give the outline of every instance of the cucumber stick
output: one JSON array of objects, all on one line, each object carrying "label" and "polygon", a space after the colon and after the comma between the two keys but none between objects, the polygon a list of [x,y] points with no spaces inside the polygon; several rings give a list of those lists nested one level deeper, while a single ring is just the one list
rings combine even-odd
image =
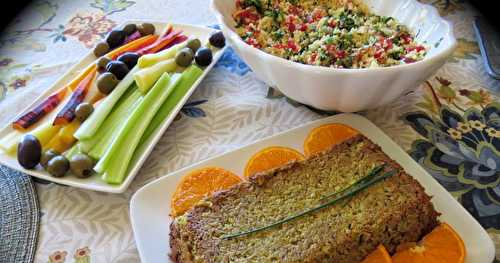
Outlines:
[{"label": "cucumber stick", "polygon": [[144,68],[149,67],[159,62],[170,59],[174,58],[176,54],[178,51],[186,46],[187,41],[182,43],[181,43],[159,52],[151,54],[147,54],[140,57],[137,64],[140,68]]},{"label": "cucumber stick", "polygon": [[151,88],[164,72],[174,72],[177,66],[174,59],[162,61],[157,63],[150,67],[145,68],[138,71],[134,74],[134,78],[137,85],[140,91],[145,95],[149,90]]},{"label": "cucumber stick", "polygon": [[161,106],[174,89],[180,79],[180,74],[174,74],[171,79],[167,72],[163,74],[153,87],[147,94],[127,120],[110,146],[94,168],[97,172],[101,173],[103,178],[107,183],[116,184],[123,182],[125,175],[134,152],[137,147],[141,137],[156,113]]},{"label": "cucumber stick", "polygon": [[141,139],[140,144],[141,145],[145,143],[161,124],[171,113],[173,109],[177,106],[179,102],[186,94],[199,77],[200,77],[204,71],[195,65],[191,65],[183,72],[179,83],[175,89],[172,93],[166,100],[156,114],[144,133]]},{"label": "cucumber stick", "polygon": [[80,143],[81,144],[80,148],[82,152],[88,153],[96,147],[101,147],[100,143],[104,141],[104,138],[109,137],[109,134],[116,130],[116,127],[120,125],[131,113],[131,112],[138,103],[141,99],[141,93],[137,89],[134,84],[122,97],[119,102],[112,111],[103,123],[98,129],[95,135],[89,139],[81,140]]},{"label": "cucumber stick", "polygon": [[132,84],[134,81],[134,74],[138,69],[137,65],[122,79],[112,92],[104,99],[90,116],[79,128],[74,135],[78,140],[89,139],[95,134],[106,118],[111,112],[115,105]]}]

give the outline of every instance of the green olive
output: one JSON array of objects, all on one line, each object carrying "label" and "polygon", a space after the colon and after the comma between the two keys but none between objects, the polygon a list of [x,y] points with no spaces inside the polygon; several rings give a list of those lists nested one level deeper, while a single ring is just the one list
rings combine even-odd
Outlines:
[{"label": "green olive", "polygon": [[109,52],[110,48],[110,46],[105,42],[99,42],[95,47],[93,51],[93,52],[96,57],[100,57],[104,55]]},{"label": "green olive", "polygon": [[70,161],[70,169],[72,173],[76,176],[80,178],[86,178],[92,175],[94,172],[93,168],[94,164],[94,160],[87,155],[85,154],[80,153],[73,156]]},{"label": "green olive", "polygon": [[190,65],[193,59],[193,51],[189,48],[182,48],[176,55],[175,60],[176,64],[182,67],[186,67]]},{"label": "green olive", "polygon": [[124,26],[123,31],[127,36],[132,34],[137,31],[137,27],[136,24],[128,24]]},{"label": "green olive", "polygon": [[83,102],[78,105],[75,110],[75,115],[77,119],[81,122],[85,121],[90,115],[93,111],[94,109],[91,103]]},{"label": "green olive", "polygon": [[58,155],[49,160],[49,161],[47,165],[47,172],[54,177],[60,177],[64,176],[69,169],[70,163],[69,165],[69,161],[65,157],[61,155]]},{"label": "green olive", "polygon": [[112,60],[105,56],[102,56],[102,58],[101,56],[97,62],[97,68],[99,71],[100,72],[104,72],[106,68],[106,65]]},{"label": "green olive", "polygon": [[143,23],[137,26],[137,30],[141,33],[142,36],[154,34],[155,32],[155,26],[153,24],[149,23]]},{"label": "green olive", "polygon": [[109,72],[105,72],[100,75],[97,80],[97,86],[100,92],[104,94],[110,94],[119,82],[115,75]]},{"label": "green olive", "polygon": [[48,150],[42,153],[40,162],[41,166],[45,169],[47,169],[48,162],[53,158],[59,155],[60,154],[51,149]]},{"label": "green olive", "polygon": [[198,39],[191,39],[187,42],[186,46],[192,50],[194,54],[201,46],[201,41]]}]

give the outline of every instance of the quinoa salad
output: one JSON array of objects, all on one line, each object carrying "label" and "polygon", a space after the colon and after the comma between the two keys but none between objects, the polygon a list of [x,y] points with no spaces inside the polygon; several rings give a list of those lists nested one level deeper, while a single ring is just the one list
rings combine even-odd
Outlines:
[{"label": "quinoa salad", "polygon": [[237,33],[245,42],[270,54],[300,63],[337,68],[362,68],[385,67],[411,63],[423,59],[428,49],[423,45],[416,43],[415,37],[406,26],[399,23],[394,18],[372,14],[363,3],[353,0],[236,0],[236,10],[233,14],[236,24]]}]

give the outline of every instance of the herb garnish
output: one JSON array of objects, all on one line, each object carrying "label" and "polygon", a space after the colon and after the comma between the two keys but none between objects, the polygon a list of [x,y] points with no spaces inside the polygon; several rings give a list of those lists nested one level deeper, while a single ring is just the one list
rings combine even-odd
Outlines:
[{"label": "herb garnish", "polygon": [[384,164],[377,166],[371,170],[368,174],[360,178],[352,184],[340,190],[325,196],[320,199],[321,201],[329,198],[336,195],[339,195],[345,192],[350,190],[364,182],[371,180],[371,179],[382,171],[386,164],[384,162]]},{"label": "herb garnish", "polygon": [[[274,227],[293,220],[300,217],[314,212],[330,206],[334,204],[347,198],[351,197],[372,185],[380,181],[390,177],[398,173],[398,170],[392,170],[380,176],[375,177],[374,175],[380,172],[381,169],[380,166],[373,169],[367,176],[363,177],[365,180],[362,179],[357,182],[346,189],[344,189],[339,192],[330,195],[328,196],[339,195],[325,203],[291,216],[271,224],[264,226],[241,232],[231,234],[223,235],[220,239],[227,240],[269,229],[270,228]],[[374,170],[377,170],[380,169],[379,171],[375,173]]]}]

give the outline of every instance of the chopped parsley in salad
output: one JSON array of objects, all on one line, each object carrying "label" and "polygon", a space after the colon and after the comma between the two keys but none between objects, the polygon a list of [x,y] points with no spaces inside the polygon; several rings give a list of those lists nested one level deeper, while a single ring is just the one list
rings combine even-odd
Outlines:
[{"label": "chopped parsley in salad", "polygon": [[237,32],[245,42],[268,53],[300,63],[338,68],[360,68],[383,67],[411,63],[423,59],[427,51],[426,47],[415,42],[414,37],[406,26],[399,23],[392,17],[382,16],[371,14],[365,5],[355,0],[308,0],[304,1],[292,0],[236,0],[236,10],[233,15],[237,25]]}]

